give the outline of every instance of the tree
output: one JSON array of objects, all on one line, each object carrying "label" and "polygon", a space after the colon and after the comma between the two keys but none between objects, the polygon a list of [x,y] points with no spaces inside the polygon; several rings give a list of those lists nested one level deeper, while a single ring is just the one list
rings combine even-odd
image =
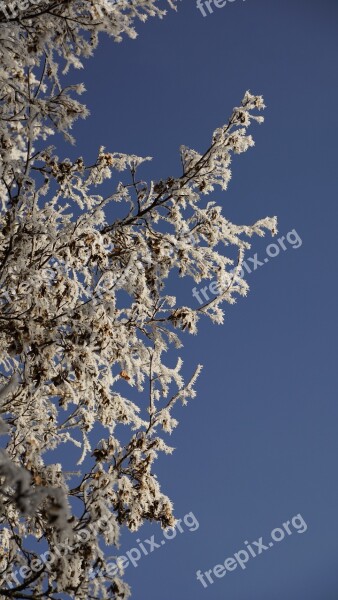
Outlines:
[{"label": "tree", "polygon": [[[0,454],[0,595],[5,598],[55,599],[61,592],[74,599],[127,598],[130,592],[120,573],[109,572],[101,542],[117,546],[121,525],[136,531],[145,520],[155,520],[165,528],[174,524],[173,506],[162,490],[152,467],[159,452],[172,453],[165,439],[178,424],[172,413],[177,402],[185,403],[195,395],[194,385],[201,367],[197,367],[188,382],[183,382],[180,357],[175,368],[166,365],[165,352],[182,347],[180,331],[196,334],[198,318],[205,315],[218,324],[224,320],[221,305],[247,293],[248,285],[239,275],[251,235],[276,231],[276,218],[267,218],[245,227],[228,222],[217,203],[203,199],[218,186],[225,191],[229,182],[231,155],[242,153],[255,144],[246,131],[252,120],[263,121],[254,111],[264,109],[263,98],[247,91],[239,107],[234,108],[228,123],[214,132],[209,148],[202,154],[183,146],[181,150],[182,175],[147,184],[138,174],[145,158],[100,150],[94,164],[87,165],[84,158],[60,160],[47,140],[56,130],[71,142],[70,128],[76,119],[87,117],[87,110],[74,96],[85,91],[81,85],[62,87],[60,69],[78,68],[97,46],[99,32],[106,32],[119,42],[124,34],[135,38],[134,20],[166,14],[153,0],[50,1],[35,2],[22,10],[12,8],[0,17],[1,53],[0,274],[0,387],[1,430],[7,447]],[[179,305],[176,298],[166,293],[166,282],[176,272],[197,282],[217,277],[219,294],[199,308]],[[63,443],[74,444],[74,459],[86,472],[65,472],[58,461],[58,450]],[[125,208],[124,216],[110,223],[106,207],[118,202]],[[107,432],[98,444],[92,441],[97,423]],[[223,251],[230,244],[238,250],[236,265]],[[111,178],[120,178],[109,194],[101,193]],[[127,443],[120,433],[122,424],[129,433]],[[12,571],[20,569],[21,580],[13,578]],[[27,536],[34,536],[39,543],[30,543]],[[100,567],[101,577],[91,575]]]}]

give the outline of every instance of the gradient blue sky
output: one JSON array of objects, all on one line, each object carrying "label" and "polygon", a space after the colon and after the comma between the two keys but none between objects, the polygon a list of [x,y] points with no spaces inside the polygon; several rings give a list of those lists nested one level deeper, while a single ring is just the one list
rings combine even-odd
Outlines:
[{"label": "gradient blue sky", "polygon": [[[337,200],[338,0],[236,0],[203,19],[193,0],[182,0],[178,13],[138,26],[139,39],[117,45],[104,38],[97,53],[75,77],[86,84],[90,119],[76,126],[77,147],[69,152],[93,157],[102,143],[110,150],[155,157],[150,172],[155,179],[180,173],[178,148],[182,143],[201,151],[206,148],[213,130],[225,122],[247,88],[266,97],[265,125],[252,127],[257,147],[234,159],[232,183],[226,193],[215,192],[214,199],[224,204],[224,213],[236,223],[249,223],[267,215],[278,215],[280,236],[295,228],[303,242],[299,249],[289,248],[247,277],[251,288],[248,298],[227,309],[224,327],[202,321],[197,339],[186,336],[183,355],[187,373],[200,361],[205,367],[197,386],[199,396],[179,413],[180,425],[170,440],[177,450],[172,457],[160,459],[157,470],[164,489],[174,501],[177,518],[193,511],[200,524],[198,531],[181,534],[140,561],[139,568],[127,567],[126,574],[136,600],[287,600],[338,600],[338,466],[337,329]],[[208,570],[242,548],[245,540],[256,540],[300,512],[309,528],[302,536],[296,533],[248,563],[246,571],[238,569],[204,589],[196,579],[196,570]],[[135,535],[125,533],[120,553],[153,534],[161,540],[160,527],[147,525]],[[256,240],[253,251],[264,257],[268,240]],[[190,284],[183,284],[185,296],[194,303]]]}]

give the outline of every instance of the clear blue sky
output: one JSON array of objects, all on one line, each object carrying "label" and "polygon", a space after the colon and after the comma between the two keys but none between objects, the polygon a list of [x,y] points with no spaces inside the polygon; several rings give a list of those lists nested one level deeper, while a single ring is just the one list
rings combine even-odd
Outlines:
[{"label": "clear blue sky", "polygon": [[[202,321],[198,338],[185,338],[184,358],[187,371],[200,361],[205,367],[198,384],[198,397],[179,413],[180,425],[170,441],[177,449],[173,456],[159,461],[157,469],[164,488],[175,503],[177,518],[193,511],[200,524],[198,530],[181,534],[125,571],[137,600],[338,600],[338,457],[337,336],[337,194],[338,0],[235,0],[204,19],[192,0],[181,1],[178,13],[138,26],[139,39],[117,45],[105,39],[85,70],[75,76],[86,83],[90,119],[76,126],[78,145],[73,152],[93,157],[102,143],[108,150],[155,156],[150,173],[159,178],[180,173],[178,149],[181,143],[203,151],[214,129],[224,122],[247,88],[266,97],[265,125],[254,126],[255,148],[234,160],[232,181],[225,195],[216,190],[213,199],[224,204],[224,213],[233,221],[246,224],[266,215],[278,215],[280,236],[295,228],[303,242],[297,250],[287,243],[287,249],[248,276],[251,289],[249,297],[228,308],[224,327]],[[238,568],[205,589],[196,579],[196,570],[208,571],[244,547],[244,540],[270,539],[270,531],[300,512],[309,528],[301,535],[296,532],[250,561],[245,570]],[[121,553],[151,535],[161,541],[162,533],[156,525],[147,526],[135,535],[125,534]],[[269,240],[257,240],[253,250],[263,262]],[[195,304],[188,283],[183,292]]]}]

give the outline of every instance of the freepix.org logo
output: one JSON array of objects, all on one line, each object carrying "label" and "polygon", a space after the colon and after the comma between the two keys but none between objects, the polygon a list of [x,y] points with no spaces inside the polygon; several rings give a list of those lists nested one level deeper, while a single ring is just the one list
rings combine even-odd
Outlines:
[{"label": "freepix.org logo", "polygon": [[[301,247],[303,242],[296,229],[293,229],[284,236],[279,237],[277,241],[279,243],[271,243],[266,248],[266,256],[260,260],[257,253],[245,260],[242,265],[242,269],[237,273],[237,267],[234,267],[230,272],[235,277],[243,278],[246,274],[250,274],[258,269],[268,263],[270,259],[274,259],[280,254],[281,250],[285,251],[291,247],[295,250]],[[210,296],[217,296],[223,291],[219,289],[219,286],[217,280],[213,280],[207,285],[198,289],[195,286],[192,290],[192,295],[194,296],[201,306],[206,302],[210,302]]]},{"label": "freepix.org logo", "polygon": [[11,20],[17,18],[22,11],[26,10],[31,7],[29,6],[41,4],[42,0],[15,0],[17,1],[8,2],[0,1],[0,13],[4,13],[3,14],[7,20]]},{"label": "freepix.org logo", "polygon": [[213,13],[213,7],[219,8],[223,8],[227,3],[231,3],[237,1],[235,0],[197,0],[196,5],[197,7],[200,11],[203,17],[205,17]]},{"label": "freepix.org logo", "polygon": [[214,567],[204,572],[199,569],[196,573],[196,577],[205,589],[214,583],[216,579],[223,578],[226,574],[231,572],[239,567],[244,571],[249,560],[256,557],[269,550],[282,541],[288,536],[292,536],[296,532],[301,535],[306,532],[308,528],[307,524],[301,514],[297,514],[287,521],[283,523],[281,527],[277,527],[271,531],[270,539],[263,542],[263,536],[257,540],[250,542],[246,540],[244,543],[246,547],[239,550],[232,556],[225,559],[223,563],[215,565]]}]

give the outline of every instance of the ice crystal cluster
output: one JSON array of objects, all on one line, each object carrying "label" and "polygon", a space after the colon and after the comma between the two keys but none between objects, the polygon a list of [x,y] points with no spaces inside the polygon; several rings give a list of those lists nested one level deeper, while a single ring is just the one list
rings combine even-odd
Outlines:
[{"label": "ice crystal cluster", "polygon": [[[225,249],[235,247],[239,272],[251,235],[276,230],[275,218],[265,218],[250,226],[234,225],[222,213],[222,206],[213,199],[229,186],[231,155],[243,153],[255,143],[246,131],[264,105],[262,97],[247,92],[224,126],[214,132],[209,148],[203,153],[181,147],[182,174],[155,182],[141,180],[143,158],[99,149],[96,160],[90,164],[81,156],[74,160],[59,158],[50,138],[57,131],[72,143],[71,129],[75,120],[88,114],[78,97],[85,89],[80,85],[63,86],[63,74],[80,67],[96,48],[100,32],[119,42],[126,36],[135,37],[135,21],[166,14],[155,0],[59,0],[45,0],[30,6],[11,19],[0,16],[0,407],[2,450],[0,456],[0,597],[43,599],[66,597],[78,599],[127,598],[130,592],[120,573],[111,575],[105,568],[105,545],[117,546],[122,525],[136,531],[145,520],[159,521],[164,528],[174,525],[173,504],[161,490],[153,463],[160,452],[172,453],[167,437],[178,423],[172,413],[176,403],[192,398],[199,365],[186,382],[182,376],[182,360],[178,355],[175,367],[169,360],[181,345],[182,332],[196,333],[198,320],[203,315],[222,324],[222,304],[247,293],[247,283],[233,272],[234,262]],[[182,306],[166,287],[173,276],[179,290],[179,276],[195,282],[217,278],[220,294],[202,307]],[[24,581],[8,585],[12,571],[26,566]],[[67,448],[72,470],[61,465],[62,447]],[[38,567],[40,553],[48,550],[53,560]],[[98,578],[89,577],[97,566],[106,574]],[[111,220],[117,202],[121,217]]]}]

